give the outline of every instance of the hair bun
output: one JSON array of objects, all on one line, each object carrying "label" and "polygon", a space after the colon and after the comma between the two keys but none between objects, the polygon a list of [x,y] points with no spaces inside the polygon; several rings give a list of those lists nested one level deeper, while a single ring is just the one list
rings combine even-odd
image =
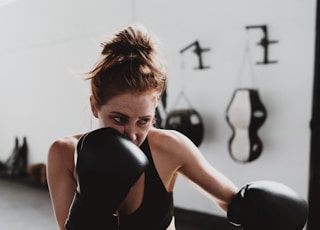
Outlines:
[{"label": "hair bun", "polygon": [[102,54],[110,57],[110,58],[119,62],[128,61],[133,61],[135,60],[141,62],[145,60],[150,59],[156,51],[154,43],[151,39],[150,34],[141,26],[129,26],[129,27],[117,34],[116,34],[114,38],[102,44],[103,48]]}]

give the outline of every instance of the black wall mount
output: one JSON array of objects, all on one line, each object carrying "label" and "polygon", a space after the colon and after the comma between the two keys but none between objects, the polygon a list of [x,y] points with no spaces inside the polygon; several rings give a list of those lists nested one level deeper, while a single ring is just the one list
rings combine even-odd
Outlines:
[{"label": "black wall mount", "polygon": [[210,50],[210,48],[201,48],[199,41],[196,41],[192,43],[181,50],[180,51],[181,54],[190,48],[194,46],[195,46],[194,52],[198,57],[199,63],[198,61],[199,65],[199,66],[194,69],[206,69],[211,67],[207,66],[204,66],[203,64],[202,57],[202,53]]},{"label": "black wall mount", "polygon": [[277,42],[279,41],[275,40],[270,41],[268,37],[268,30],[267,25],[256,25],[252,26],[246,26],[246,29],[262,29],[264,36],[261,40],[261,41],[256,44],[259,45],[263,47],[264,51],[264,57],[262,61],[261,62],[257,62],[257,64],[270,64],[277,63],[277,61],[270,61],[268,58],[268,48],[270,44],[279,43]]}]

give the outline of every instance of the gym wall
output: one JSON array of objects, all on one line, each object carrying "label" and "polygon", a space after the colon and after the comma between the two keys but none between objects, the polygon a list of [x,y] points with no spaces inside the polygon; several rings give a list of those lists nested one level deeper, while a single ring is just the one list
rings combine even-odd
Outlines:
[{"label": "gym wall", "polygon": [[[209,0],[197,1],[103,0],[73,0],[63,1],[19,0],[15,3],[0,7],[0,104],[1,108],[0,131],[0,161],[8,158],[14,146],[14,138],[26,136],[29,144],[29,163],[46,162],[47,152],[52,141],[60,137],[90,130],[96,126],[90,112],[88,82],[82,80],[82,73],[88,71],[96,62],[100,52],[100,43],[110,34],[123,28],[132,22],[142,22],[161,39],[164,56],[167,60],[169,69],[169,82],[167,90],[167,110],[192,106],[202,117],[205,128],[204,138],[200,146],[201,151],[212,164],[239,185],[256,180],[269,179],[287,184],[307,199],[310,146],[310,132],[309,125],[311,117],[315,29],[315,0],[302,1],[296,0]],[[232,132],[226,121],[225,112],[234,91],[238,86],[245,47],[248,37],[250,42],[251,66],[245,68],[243,76],[251,78],[244,83],[250,85],[253,78],[268,113],[266,121],[258,132],[264,147],[260,157],[249,163],[238,163],[231,158],[228,149],[228,141]],[[218,215],[224,215],[217,207],[181,177],[176,185],[175,200],[176,206]],[[264,35],[261,29],[246,30],[246,26],[267,25],[269,40],[279,41],[269,45],[269,60],[278,62],[270,64],[255,64],[263,59],[264,49],[257,44]],[[181,54],[180,50],[197,40],[203,48],[211,49],[202,53],[202,60],[207,69],[198,69],[198,58],[192,48]],[[190,103],[176,103],[176,99],[182,90]]]}]

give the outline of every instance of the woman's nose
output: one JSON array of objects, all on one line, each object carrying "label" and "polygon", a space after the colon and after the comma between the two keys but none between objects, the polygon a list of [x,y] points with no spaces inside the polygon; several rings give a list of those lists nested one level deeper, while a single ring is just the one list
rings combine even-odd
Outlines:
[{"label": "woman's nose", "polygon": [[129,125],[125,126],[124,132],[124,136],[133,142],[135,142],[137,139],[137,134],[135,129],[132,125]]}]

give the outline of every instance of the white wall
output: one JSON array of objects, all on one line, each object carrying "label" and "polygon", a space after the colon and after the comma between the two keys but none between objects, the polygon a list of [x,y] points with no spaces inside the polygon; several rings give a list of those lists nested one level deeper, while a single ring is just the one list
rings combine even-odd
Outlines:
[{"label": "white wall", "polygon": [[[205,138],[200,148],[209,161],[234,181],[239,186],[250,181],[265,179],[275,180],[289,185],[307,199],[308,187],[309,152],[313,70],[315,27],[315,0],[238,0],[168,1],[128,0],[124,1],[108,0],[59,0],[51,1],[29,0],[21,0],[9,5],[0,7],[0,104],[1,108],[0,131],[0,160],[5,160],[11,153],[16,135],[20,138],[27,136],[29,144],[29,163],[45,162],[48,148],[52,141],[59,137],[89,130],[93,124],[88,102],[89,90],[87,82],[83,81],[78,73],[88,71],[95,63],[100,51],[99,43],[109,34],[121,29],[136,20],[143,23],[161,38],[164,53],[169,65],[168,107],[174,109],[174,102],[184,81],[184,91],[193,106],[201,115],[205,124]],[[279,43],[269,46],[269,60],[278,60],[278,64],[262,65],[252,64],[262,100],[268,110],[268,119],[258,132],[264,144],[264,149],[260,158],[248,164],[235,163],[228,154],[227,143],[232,132],[225,120],[225,112],[234,90],[237,86],[246,37],[245,25],[268,24],[269,40],[279,40]],[[204,196],[199,193],[183,179],[179,179],[176,187],[175,202],[177,206],[221,215],[220,211]],[[188,50],[182,57],[178,51],[196,40],[200,41],[201,46],[212,50],[203,54],[204,65],[209,65],[211,69],[201,70],[194,69],[198,64],[197,56]],[[260,30],[249,30],[251,56],[254,62],[262,60],[262,48],[255,44],[263,37]],[[181,68],[182,59],[185,67],[183,72]]]}]

